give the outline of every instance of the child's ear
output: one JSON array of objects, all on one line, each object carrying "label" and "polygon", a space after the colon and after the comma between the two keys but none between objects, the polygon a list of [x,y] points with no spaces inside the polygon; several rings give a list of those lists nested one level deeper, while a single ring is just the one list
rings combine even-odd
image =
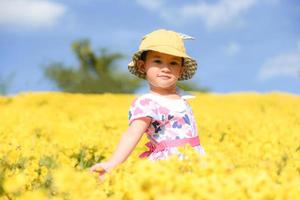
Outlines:
[{"label": "child's ear", "polygon": [[179,77],[184,73],[185,67],[184,62],[184,58],[182,58],[181,66],[180,70]]},{"label": "child's ear", "polygon": [[182,67],[181,66],[179,75],[180,76],[184,73],[185,67],[183,64]]},{"label": "child's ear", "polygon": [[145,62],[142,60],[138,60],[137,63],[137,70],[142,73],[145,73],[145,66],[144,68]]}]

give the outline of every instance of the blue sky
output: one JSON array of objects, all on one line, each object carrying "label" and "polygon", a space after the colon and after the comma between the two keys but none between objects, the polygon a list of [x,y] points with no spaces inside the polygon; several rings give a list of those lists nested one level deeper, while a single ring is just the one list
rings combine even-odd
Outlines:
[{"label": "blue sky", "polygon": [[[300,0],[192,0],[188,1],[170,0],[131,0],[110,1],[106,0],[87,0],[83,1],[75,0],[0,0],[0,80],[14,73],[14,78],[9,86],[8,93],[13,94],[28,91],[53,91],[57,90],[54,84],[44,77],[40,67],[58,61],[70,66],[78,65],[69,45],[76,39],[89,39],[95,51],[103,47],[109,48],[111,52],[118,51],[127,56],[119,62],[120,70],[127,70],[127,65],[133,52],[137,50],[142,36],[158,28],[170,29],[193,36],[196,40],[186,42],[187,52],[198,61],[198,71],[192,80],[200,85],[210,87],[212,92],[225,93],[248,91],[266,92],[279,91],[300,94]],[[145,86],[141,91],[146,90]]]}]

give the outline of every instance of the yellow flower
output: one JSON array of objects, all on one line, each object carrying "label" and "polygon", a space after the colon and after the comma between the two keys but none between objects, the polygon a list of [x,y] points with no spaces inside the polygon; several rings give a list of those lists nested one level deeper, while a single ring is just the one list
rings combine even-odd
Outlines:
[{"label": "yellow flower", "polygon": [[118,143],[122,133],[127,129],[127,116],[129,107],[135,97],[128,94],[103,94],[99,95],[73,94],[56,92],[32,93],[28,92],[12,97],[0,97],[0,169],[2,184],[6,197],[13,199],[121,199],[244,199],[292,199],[300,195],[300,142],[300,96],[284,93],[269,93],[265,94],[251,93],[211,94],[196,94],[196,98],[189,101],[197,122],[201,145],[205,148],[206,156],[201,156],[188,145],[179,147],[179,151],[185,155],[184,160],[179,160],[175,154],[168,159],[155,162],[139,159],[138,155],[145,150],[146,136],[142,138],[128,159],[105,175],[105,180],[100,182],[96,173],[89,172],[89,167],[98,162],[105,161],[110,157]]},{"label": "yellow flower", "polygon": [[25,175],[21,173],[14,175],[10,177],[6,177],[3,184],[3,189],[4,187],[5,192],[10,193],[18,192],[19,191],[23,189],[27,181]]}]

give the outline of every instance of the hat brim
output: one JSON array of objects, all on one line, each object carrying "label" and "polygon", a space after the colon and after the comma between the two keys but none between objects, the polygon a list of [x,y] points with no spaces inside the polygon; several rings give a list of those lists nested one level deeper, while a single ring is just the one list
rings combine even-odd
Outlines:
[{"label": "hat brim", "polygon": [[151,50],[175,56],[181,57],[185,60],[183,65],[185,69],[181,75],[178,79],[178,81],[191,79],[192,77],[195,73],[197,69],[197,62],[192,58],[190,56],[175,49],[167,46],[162,46],[156,47],[154,46],[152,47],[135,52],[132,58],[132,61],[128,64],[128,68],[130,72],[140,78],[145,79],[146,75],[138,70],[136,65],[137,61],[141,59],[141,55],[144,51],[148,51]]}]

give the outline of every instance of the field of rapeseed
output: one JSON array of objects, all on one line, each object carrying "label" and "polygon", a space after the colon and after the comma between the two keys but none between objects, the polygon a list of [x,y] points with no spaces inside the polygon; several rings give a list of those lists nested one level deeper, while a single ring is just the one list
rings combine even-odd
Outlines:
[{"label": "field of rapeseed", "polygon": [[266,94],[252,93],[236,93],[223,95],[217,94],[197,94],[195,99],[189,100],[197,120],[201,143],[206,151],[207,155],[199,158],[191,148],[179,148],[188,156],[185,161],[180,161],[173,157],[166,161],[153,162],[139,159],[138,155],[145,150],[146,136],[144,136],[126,162],[111,171],[103,182],[98,181],[97,175],[89,173],[89,167],[95,163],[106,159],[113,153],[122,133],[127,129],[127,113],[134,96],[118,94],[88,95],[61,93],[22,93],[13,97],[0,97],[0,199],[126,199],[158,199],[162,200],[187,199],[295,199],[300,196],[300,96],[283,93],[270,93]]}]

